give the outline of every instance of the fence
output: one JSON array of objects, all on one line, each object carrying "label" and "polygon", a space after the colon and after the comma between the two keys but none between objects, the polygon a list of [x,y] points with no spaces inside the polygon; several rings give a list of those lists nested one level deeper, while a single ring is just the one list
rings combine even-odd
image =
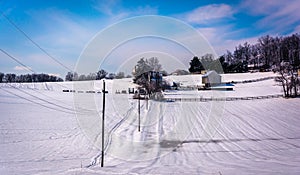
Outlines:
[{"label": "fence", "polygon": [[238,84],[251,83],[256,82],[263,81],[271,79],[275,79],[277,77],[275,76],[270,76],[272,77],[267,77],[256,79],[249,80],[237,81],[233,81],[229,83]]},{"label": "fence", "polygon": [[279,98],[283,97],[283,95],[277,94],[273,95],[262,96],[248,97],[232,97],[214,98],[215,97],[207,98],[202,98],[204,97],[196,98],[164,98],[163,101],[170,102],[180,101],[181,102],[200,102],[217,101],[232,101],[245,100],[249,100],[266,99]]}]

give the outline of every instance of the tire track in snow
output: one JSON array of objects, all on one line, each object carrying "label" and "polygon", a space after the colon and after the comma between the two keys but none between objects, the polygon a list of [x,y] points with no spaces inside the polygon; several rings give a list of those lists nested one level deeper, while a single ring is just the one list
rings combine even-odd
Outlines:
[{"label": "tire track in snow", "polygon": [[[140,138],[143,142],[155,139],[154,146],[153,145],[147,149],[151,151],[151,152],[156,151],[156,154],[154,160],[147,161],[147,165],[145,166],[139,166],[141,167],[131,169],[131,172],[140,172],[144,174],[153,174],[152,169],[155,164],[158,163],[161,157],[161,152],[160,148],[158,144],[160,143],[162,135],[163,135],[163,125],[162,121],[163,117],[163,107],[161,102],[159,102],[153,101],[151,104],[150,109],[147,113],[145,123],[144,121],[144,126],[142,130],[142,133]],[[153,124],[152,122],[153,118],[157,121],[159,121],[154,126],[156,127],[152,128]],[[153,139],[153,134],[154,134],[156,133],[155,137]],[[150,135],[148,134],[151,133]]]},{"label": "tire track in snow", "polygon": [[[245,130],[248,132],[242,134],[247,138],[245,139],[254,138],[261,138],[258,136],[261,136],[263,134],[258,130],[252,125],[247,121],[241,117],[239,117],[236,115],[232,113],[227,110],[226,112],[228,112],[233,116],[237,117],[241,122],[240,122],[237,124],[236,122],[232,122],[241,132],[241,129],[247,127],[248,126],[251,128]],[[229,154],[231,154],[236,158],[240,160],[257,159],[266,158],[266,155],[262,155],[261,153],[249,152],[246,152],[247,154],[241,154],[238,152],[234,152]],[[237,142],[232,142],[228,143],[222,143],[221,145],[223,149],[228,151],[229,153],[230,151],[233,145],[239,149],[240,150],[244,150],[243,145]],[[232,132],[230,127],[224,127],[226,133],[226,129],[232,136],[234,132],[233,131]],[[257,134],[254,135],[254,137],[251,137],[251,132],[252,134],[255,130]],[[223,138],[227,138],[220,132],[219,133]],[[240,126],[243,122],[245,125],[245,127]],[[248,154],[249,155],[248,157],[247,155]],[[249,156],[250,156],[252,157],[250,158]],[[232,121],[231,119],[230,121]],[[266,136],[268,136],[267,134]]]},{"label": "tire track in snow", "polygon": [[[208,128],[207,124],[208,125],[210,125],[206,122],[210,122],[210,118],[209,120],[210,115],[208,115],[210,111],[211,104],[205,104],[201,105],[186,105],[188,111],[191,111],[190,116],[186,116],[189,118],[193,118],[194,119],[192,122],[194,126],[192,130],[191,136],[187,138],[194,137],[198,137],[203,140],[205,136]],[[204,158],[200,158],[198,154],[191,154],[188,149],[183,149],[182,155],[182,159],[186,160],[185,161],[185,168],[192,169],[196,167],[199,167],[199,162]],[[198,142],[197,146],[192,147],[197,150],[204,150],[206,149],[210,150],[211,148],[209,144],[205,143],[199,144]],[[217,157],[213,157],[213,155],[206,154],[206,159],[210,159],[209,162],[213,164],[218,164],[223,163],[219,160],[217,160]],[[182,147],[185,147],[190,145],[186,145],[188,142],[188,140],[184,140],[182,143]],[[219,174],[217,173],[204,171],[206,170],[200,170],[206,172],[204,173]],[[203,168],[207,165],[202,164]],[[208,108],[205,106],[208,105]],[[185,158],[189,158],[188,160]]]},{"label": "tire track in snow", "polygon": [[[252,129],[253,130],[246,130],[249,132],[245,133],[245,137],[247,134],[249,138],[249,135],[251,135],[251,131],[255,131],[259,134],[253,136],[252,138],[259,138],[264,135],[266,136],[264,137],[273,137],[271,136],[270,136],[253,127],[253,123],[255,123],[259,125],[265,126],[267,131],[268,129],[269,133],[271,133],[275,134],[275,137],[284,138],[286,138],[287,137],[281,134],[275,130],[269,125],[268,126],[267,122],[261,122],[261,120],[251,121],[253,122],[247,121],[242,117],[234,116],[238,118],[242,121],[242,122],[249,126],[251,125]],[[259,153],[252,152],[252,155],[254,155],[259,158],[266,158],[267,156],[263,154]],[[267,146],[272,149],[277,147],[277,144],[272,142],[267,145],[263,145],[266,146]],[[255,115],[247,115],[250,121],[254,116]],[[242,127],[240,126],[240,128],[244,128]],[[278,140],[281,142],[283,141]],[[251,124],[252,122],[252,126]],[[259,128],[261,128],[260,126]],[[251,136],[250,137],[251,138]]]},{"label": "tire track in snow", "polygon": [[[206,115],[200,112],[200,113],[198,108],[196,108],[189,106],[192,113],[193,114],[196,116],[196,122],[197,126],[199,124],[204,130],[206,127],[206,125],[202,122],[203,121],[198,119],[200,118],[205,118]],[[208,154],[207,156],[209,156],[206,158],[209,158],[211,163],[214,162],[214,164],[223,164],[225,163],[221,160],[217,158],[219,157],[213,154],[212,155]],[[210,145],[209,142],[207,142],[204,141],[197,147],[201,150],[205,149],[210,150],[214,151],[213,150],[211,147],[211,143]],[[220,134],[223,138],[227,138],[222,134],[219,126],[221,125],[219,123],[213,135]],[[189,165],[192,167],[194,167],[197,165],[191,165],[191,162],[195,162],[199,161],[199,156],[195,154],[193,154],[193,157],[194,161],[189,161]],[[197,127],[193,129],[194,135],[195,135],[199,134],[200,138],[202,137],[204,132],[199,132],[199,128],[197,131]],[[227,150],[224,144],[218,144],[218,142],[212,142],[214,145],[217,144],[224,150]],[[241,158],[239,156],[232,153],[235,158]],[[189,153],[187,152],[185,152],[186,156],[189,157]],[[184,141],[183,144],[187,143],[189,142]],[[201,114],[200,115],[196,115],[199,114]],[[231,152],[229,151],[228,151],[229,153]],[[206,121],[207,122],[210,120]]]},{"label": "tire track in snow", "polygon": [[[209,150],[204,152],[202,151],[204,153],[210,155],[211,161],[218,165],[229,166],[237,167],[241,166],[240,164],[236,163],[227,163],[229,162],[224,163],[224,160],[220,159],[219,160],[217,156],[212,153],[235,153],[234,156],[239,159],[242,160],[270,160],[274,159],[274,156],[270,155],[271,150],[279,150],[276,148],[269,148],[261,150],[262,149],[248,149],[248,147],[242,147],[242,144],[238,144],[241,142],[226,142],[224,143],[220,142],[223,147],[223,151],[213,151],[215,150],[209,151]],[[273,141],[282,142],[283,142],[291,139],[285,138],[268,138],[260,140],[256,140],[254,136],[254,139],[249,139],[249,141],[259,142],[264,141],[271,141],[273,144]],[[255,121],[251,120],[254,121],[251,123],[252,129],[248,130],[248,132],[244,134],[246,135],[253,130],[257,130],[253,126],[253,124],[257,123],[259,121]],[[299,146],[295,144],[293,148],[280,148],[280,150],[293,149],[297,149],[300,147]],[[225,131],[223,132],[232,132],[230,128],[231,125],[224,127]],[[222,137],[227,138],[223,133],[222,135],[222,127],[220,131],[219,128],[217,131]],[[234,144],[240,149],[236,150],[232,150],[232,144]],[[249,124],[251,124],[244,120],[239,120],[241,121],[237,123],[242,123]],[[191,154],[197,156],[198,151],[196,149],[195,152],[196,154],[193,153]],[[227,144],[229,147],[230,149],[227,148]],[[231,122],[236,124],[238,124],[235,122]],[[213,141],[211,144],[215,144]],[[251,167],[245,167],[249,169]],[[246,156],[248,153],[249,156]],[[190,163],[192,162],[194,161],[190,161]],[[193,110],[193,108],[190,109]],[[251,155],[253,156],[249,157]],[[293,138],[296,139],[298,138]]]},{"label": "tire track in snow", "polygon": [[[104,149],[104,153],[105,155],[108,150],[110,143],[111,145],[112,139],[112,135],[125,121],[129,118],[131,113],[132,113],[134,109],[134,105],[132,105],[129,110],[128,110],[123,118],[117,123],[116,123],[108,133],[107,136],[108,134],[107,138],[108,138],[105,144]],[[101,151],[99,154],[94,157],[92,162],[88,165],[86,166],[87,168],[97,165],[98,161],[99,163],[102,156]],[[99,136],[101,136],[102,133],[99,133],[95,140],[97,140]]]},{"label": "tire track in snow", "polygon": [[[237,119],[241,122],[237,122],[237,120],[231,120],[229,117],[229,121],[233,121],[230,123],[235,126],[239,132],[241,132],[243,136],[247,139],[254,138],[260,138],[261,134],[258,130],[247,121],[241,117],[240,117],[237,115],[226,109],[224,111],[228,113],[236,119]],[[258,159],[262,157],[261,155],[256,154],[253,152],[244,152],[248,154],[247,155],[241,154],[238,153],[240,152],[232,152],[232,156],[233,154],[237,159],[242,160],[246,160],[250,158],[247,156],[251,156],[254,159]],[[232,146],[233,145],[239,149],[239,150],[243,150],[244,149],[243,146],[236,142],[234,142],[232,143],[224,144],[224,150],[230,151],[230,149]],[[223,129],[225,129],[233,136],[235,132],[230,127],[226,127]],[[242,131],[243,129],[247,131],[248,132],[244,132]],[[250,129],[244,129],[248,127],[250,127]],[[254,130],[256,134],[252,134]]]}]

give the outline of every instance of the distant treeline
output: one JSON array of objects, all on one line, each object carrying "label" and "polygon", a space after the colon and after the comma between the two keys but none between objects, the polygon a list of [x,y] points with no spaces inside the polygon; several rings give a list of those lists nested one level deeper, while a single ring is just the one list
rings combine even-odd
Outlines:
[{"label": "distant treeline", "polygon": [[239,73],[248,72],[250,68],[262,71],[266,71],[271,70],[279,66],[283,62],[289,62],[291,66],[295,69],[299,69],[300,61],[300,34],[294,34],[290,36],[280,36],[273,37],[268,35],[260,37],[256,44],[250,44],[246,42],[242,45],[240,44],[236,46],[233,52],[228,51],[217,59],[218,60],[214,59],[212,54],[207,54],[201,57],[202,58],[195,57],[191,60],[189,72],[193,73],[200,72],[205,69],[216,70],[216,66],[221,64],[222,68],[225,73]]},{"label": "distant treeline", "polygon": [[[247,42],[242,45],[238,45],[233,53],[228,52],[221,57],[221,61],[223,68],[225,72],[233,72],[235,67],[239,67],[240,64],[242,71],[248,71],[248,68],[257,69],[263,70],[272,69],[279,66],[283,62],[289,62],[291,66],[295,69],[299,68],[300,62],[299,56],[300,50],[300,34],[294,34],[290,36],[273,37],[268,35],[260,37],[257,43],[252,45],[247,43]],[[232,64],[236,66],[231,67]],[[246,64],[248,66],[242,66]]]},{"label": "distant treeline", "polygon": [[128,74],[126,77],[124,72],[120,72],[116,74],[114,73],[109,73],[106,71],[102,69],[95,73],[91,73],[87,75],[83,74],[78,75],[78,73],[74,72],[68,72],[65,78],[65,81],[81,81],[96,80],[100,80],[105,78],[108,79],[118,79],[127,78],[131,78],[130,74],[129,76]]},{"label": "distant treeline", "polygon": [[40,73],[42,74],[32,74],[18,75],[11,73],[9,73],[5,74],[0,72],[0,83],[5,82],[9,83],[16,82],[20,83],[31,82],[59,82],[63,81],[63,79],[56,76],[46,74]]}]

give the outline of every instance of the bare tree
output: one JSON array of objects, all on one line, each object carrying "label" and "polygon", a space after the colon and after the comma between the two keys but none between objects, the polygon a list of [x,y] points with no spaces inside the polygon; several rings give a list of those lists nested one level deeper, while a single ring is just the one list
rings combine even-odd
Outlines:
[{"label": "bare tree", "polygon": [[157,57],[152,57],[148,59],[147,58],[148,64],[151,68],[153,72],[154,71],[158,71],[156,72],[161,71],[162,67],[160,63],[159,65],[159,61]]},{"label": "bare tree", "polygon": [[283,62],[278,66],[277,67],[276,72],[280,73],[279,74],[279,75],[275,80],[281,84],[283,88],[285,98],[286,97],[294,97],[298,95],[299,83],[299,79],[298,74],[294,71],[293,67],[290,62]]},{"label": "bare tree", "polygon": [[116,79],[120,79],[125,78],[125,73],[123,72],[118,72],[115,77]]},{"label": "bare tree", "polygon": [[144,73],[152,70],[151,66],[148,63],[147,58],[146,60],[143,58],[141,58],[137,63],[137,64],[134,68],[132,73],[135,78],[136,78]]}]

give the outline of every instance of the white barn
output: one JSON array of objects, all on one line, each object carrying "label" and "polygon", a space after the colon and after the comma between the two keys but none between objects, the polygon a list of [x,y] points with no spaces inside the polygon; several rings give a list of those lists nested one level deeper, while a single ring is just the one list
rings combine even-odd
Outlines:
[{"label": "white barn", "polygon": [[205,84],[206,87],[208,87],[221,84],[221,77],[216,71],[212,70],[213,71],[208,71],[207,73],[202,76],[202,84]]}]

